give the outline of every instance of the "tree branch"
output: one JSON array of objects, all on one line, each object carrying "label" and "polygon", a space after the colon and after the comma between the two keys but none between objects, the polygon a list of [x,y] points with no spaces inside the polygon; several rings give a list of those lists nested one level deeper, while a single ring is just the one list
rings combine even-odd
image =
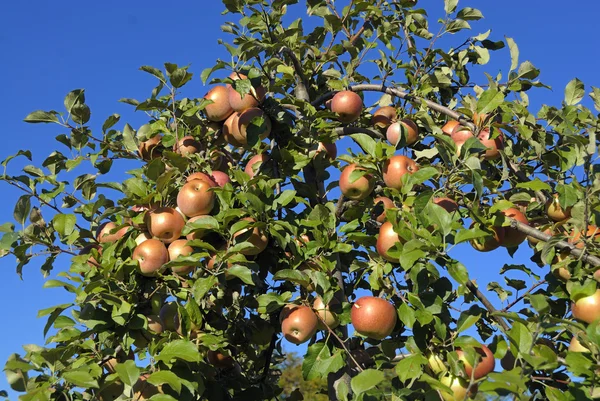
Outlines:
[{"label": "tree branch", "polygon": [[306,101],[310,101],[308,90],[308,82],[306,76],[304,75],[301,63],[292,50],[284,46],[279,50],[289,56],[293,64],[297,80],[295,91],[296,98]]},{"label": "tree branch", "polygon": [[535,284],[526,292],[520,296],[516,298],[513,302],[509,303],[506,307],[502,309],[502,313],[507,311],[515,305],[522,300],[528,295],[535,289],[540,286],[547,283],[546,279],[541,281]]},{"label": "tree branch", "polygon": [[466,283],[466,287],[470,290],[473,295],[475,295],[488,311],[494,320],[502,327],[504,331],[510,330],[510,326],[505,322],[503,318],[495,315],[498,311],[478,288],[475,283],[471,279]]},{"label": "tree branch", "polygon": [[341,137],[359,133],[367,134],[373,138],[378,139],[385,139],[385,136],[379,132],[371,129],[359,127],[339,127],[332,130],[334,134]]}]

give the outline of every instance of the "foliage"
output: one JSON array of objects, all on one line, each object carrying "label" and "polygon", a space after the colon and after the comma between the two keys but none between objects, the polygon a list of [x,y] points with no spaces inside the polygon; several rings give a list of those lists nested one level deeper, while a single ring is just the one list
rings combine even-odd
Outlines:
[{"label": "foliage", "polygon": [[[207,98],[181,98],[180,89],[196,77],[187,68],[166,62],[163,70],[146,65],[140,69],[158,80],[147,99],[120,99],[149,116],[147,123],[137,129],[110,115],[97,130],[90,124],[92,114],[81,88],[66,95],[63,111],[34,111],[24,121],[59,125],[62,150],[53,152],[41,163],[13,173],[11,159],[33,157],[26,149],[4,160],[2,181],[23,191],[14,208],[15,222],[2,225],[1,256],[16,257],[18,275],[35,257],[43,257],[42,273],[69,264],[44,286],[61,287],[73,295],[72,303],[43,308],[38,316],[47,317],[45,346],[26,345],[24,355],[14,354],[4,367],[9,381],[24,401],[47,400],[119,399],[195,400],[319,399],[315,387],[325,387],[338,400],[438,400],[449,389],[427,359],[436,354],[445,368],[483,398],[571,400],[598,397],[597,371],[600,365],[600,324],[578,322],[569,314],[571,302],[595,294],[598,247],[594,232],[577,238],[576,233],[599,224],[597,141],[600,89],[588,92],[596,111],[584,106],[588,89],[576,78],[567,85],[563,104],[530,112],[528,92],[545,86],[538,78],[541,72],[528,61],[522,61],[514,40],[494,41],[489,32],[469,36],[469,22],[483,18],[478,9],[458,7],[458,0],[446,0],[438,30],[431,27],[427,12],[415,1],[355,0],[341,10],[327,0],[307,0],[304,7],[296,0],[223,0],[232,21],[221,28],[233,38],[225,44],[233,62],[218,61],[201,72],[200,79],[213,85],[228,85],[241,96],[260,97],[261,85],[268,94],[260,106],[264,114],[249,119],[245,147],[227,135],[227,127],[207,120]],[[174,207],[185,180],[194,172],[213,173],[226,170],[232,182],[210,189],[216,199],[211,214],[184,223],[192,253],[167,262],[155,275],[141,274],[136,238],[148,230],[156,207]],[[463,242],[491,239],[491,227],[544,239],[531,245],[534,261],[544,270],[519,264],[500,267],[505,282],[478,289],[452,251]],[[316,295],[337,308],[340,327],[321,330],[311,338],[301,369],[296,358],[285,359],[278,317],[285,303],[312,305]],[[391,335],[379,341],[347,333],[353,301],[364,292],[382,297],[393,303],[399,319]],[[386,143],[384,132],[371,126],[375,107],[391,104],[420,127],[419,142],[406,147],[405,129],[397,146]],[[350,175],[351,182],[371,175],[376,182],[374,194],[358,201],[339,195],[337,176],[329,173],[348,163],[355,163],[364,169]],[[361,94],[367,105],[357,121],[344,125],[324,103],[346,88]],[[504,142],[498,158],[486,157],[486,146],[473,135],[460,148],[441,128],[452,118],[478,134],[487,130],[491,139]],[[390,197],[397,206],[384,212],[398,237],[385,259],[375,249],[382,208],[372,201],[378,195]],[[459,350],[472,363],[480,362],[476,352],[484,341],[504,367],[480,380],[466,374]],[[384,184],[384,163],[395,154],[408,155],[419,163],[419,171],[404,175],[396,189]],[[510,71],[493,76],[479,73],[494,51],[506,47],[510,48]],[[320,143],[332,143],[352,139],[352,149],[333,160],[317,148]],[[571,216],[557,225],[548,221],[547,205],[554,195]],[[115,223],[110,235],[126,228],[114,241],[97,237],[96,231],[105,222]],[[501,213],[511,207],[522,208],[531,228]],[[301,18],[285,22],[305,11],[322,22],[308,32]],[[187,155],[178,148],[179,140],[190,135],[199,148]],[[454,198],[460,210],[450,212],[433,201],[440,197]],[[573,352],[566,349],[574,334],[590,352]],[[268,155],[258,169],[243,171],[253,155]],[[487,300],[492,292],[508,303],[500,312]],[[441,37],[454,44],[449,50],[436,47]],[[196,269],[190,274],[172,272],[189,265]],[[273,366],[288,366],[281,377]],[[269,240],[258,252],[261,234]],[[125,180],[119,174],[132,165]],[[551,238],[542,232],[550,225]],[[156,331],[156,320],[166,329]]]}]

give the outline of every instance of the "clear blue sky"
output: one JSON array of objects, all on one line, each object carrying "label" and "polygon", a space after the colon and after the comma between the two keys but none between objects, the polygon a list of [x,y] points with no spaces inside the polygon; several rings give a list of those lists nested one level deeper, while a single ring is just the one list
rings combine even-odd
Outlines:
[{"label": "clear blue sky", "polygon": [[[206,92],[198,78],[199,73],[220,57],[227,59],[227,52],[216,43],[219,38],[228,38],[218,28],[226,19],[220,14],[223,8],[218,0],[192,2],[175,6],[153,0],[141,2],[125,1],[86,2],[67,0],[56,2],[35,0],[28,2],[6,2],[0,15],[0,72],[4,79],[0,92],[0,115],[4,124],[0,160],[20,149],[30,149],[39,162],[57,147],[54,137],[62,132],[58,126],[28,125],[21,121],[31,110],[61,109],[64,95],[74,88],[85,88],[87,101],[92,110],[92,126],[97,132],[106,117],[114,112],[123,115],[119,128],[126,121],[136,127],[142,123],[143,114],[133,115],[129,106],[116,102],[121,97],[145,98],[154,83],[152,77],[137,70],[142,65],[162,66],[164,62],[190,64],[197,77],[188,85],[194,96],[201,96]],[[541,81],[553,87],[554,91],[540,90],[530,92],[532,104],[559,104],[563,96],[563,89],[570,79],[577,77],[589,85],[600,86],[597,24],[600,1],[585,0],[569,3],[553,0],[515,0],[489,1],[461,0],[459,6],[479,7],[486,19],[472,24],[475,34],[491,29],[496,41],[505,35],[515,39],[520,49],[521,61],[529,60],[542,70]],[[67,293],[59,289],[42,290],[43,281],[36,262],[28,266],[21,282],[15,272],[15,259],[8,257],[0,260],[2,275],[0,290],[5,328],[0,334],[0,367],[11,352],[22,352],[21,345],[30,343],[43,344],[42,331],[46,319],[36,319],[37,310],[71,300]],[[483,288],[490,281],[502,281],[497,272],[510,257],[501,249],[489,254],[464,253],[464,263]],[[20,193],[4,184],[0,201],[0,222],[13,221],[12,208]],[[492,54],[493,62],[484,69],[494,75],[509,68],[510,62],[507,49]],[[527,263],[531,252],[524,244],[513,262]],[[421,0],[422,5],[443,7],[443,1]],[[4,375],[0,373],[0,389],[8,389]],[[67,266],[56,266],[58,272]]]}]

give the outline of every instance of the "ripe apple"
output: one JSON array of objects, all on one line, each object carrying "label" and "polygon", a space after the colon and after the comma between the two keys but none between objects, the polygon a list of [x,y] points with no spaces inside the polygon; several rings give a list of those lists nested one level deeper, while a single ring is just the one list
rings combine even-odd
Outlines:
[{"label": "ripe apple", "polygon": [[431,353],[428,359],[428,364],[433,373],[438,374],[439,374],[448,370],[448,369],[441,357],[437,354]]},{"label": "ripe apple", "polygon": [[202,150],[202,146],[193,136],[189,135],[182,138],[173,146],[173,150],[183,156],[188,156],[188,155],[200,152]]},{"label": "ripe apple", "polygon": [[146,214],[145,221],[148,230],[150,234],[166,243],[171,243],[180,237],[184,226],[185,226],[185,221],[181,214],[175,209],[168,207],[160,207]]},{"label": "ripe apple", "polygon": [[152,238],[152,237],[149,233],[145,232],[143,232],[136,237],[135,240],[136,245],[139,245],[143,242]]},{"label": "ripe apple", "polygon": [[[170,244],[168,248],[169,258],[172,261],[176,259],[180,256],[190,256],[193,252],[193,248],[187,244],[188,240],[186,239],[178,239]],[[193,271],[195,267],[196,266],[192,265],[188,266],[174,266],[170,269],[175,273],[182,275],[186,275]]]},{"label": "ripe apple", "polygon": [[[208,230],[202,229],[198,229],[200,230],[193,231],[189,233],[186,235],[186,239],[189,241],[195,240],[203,238],[207,231]],[[197,220],[203,218],[203,216],[197,216],[190,218],[187,223],[192,223]]]},{"label": "ripe apple", "polygon": [[146,161],[149,161],[153,159],[161,157],[162,155],[161,141],[162,137],[161,135],[155,135],[155,136],[139,144],[138,151],[141,158]]},{"label": "ripe apple", "polygon": [[[268,239],[263,230],[256,227],[252,228],[249,227],[242,229],[233,234],[233,238],[234,242],[250,242],[253,246],[253,247],[245,249],[239,252],[244,255],[256,255],[260,253],[265,250],[268,244]],[[241,220],[249,221],[255,224],[256,220],[250,217],[246,217]]]},{"label": "ripe apple", "polygon": [[380,214],[375,218],[377,222],[384,223],[386,220],[386,210],[391,208],[395,208],[396,207],[394,203],[390,198],[382,196],[375,198],[373,202],[375,207],[378,203],[382,203],[383,208],[383,212]]},{"label": "ripe apple", "polygon": [[125,235],[129,228],[129,226],[122,227],[117,232],[111,233],[117,227],[116,223],[110,221],[104,223],[98,227],[96,237],[97,241],[101,243],[108,243],[117,241]]},{"label": "ripe apple", "polygon": [[[325,305],[321,297],[317,297],[314,301],[313,306],[314,312],[321,318],[318,321],[318,329],[323,330],[327,330],[327,326],[331,329],[335,329],[339,324],[339,320],[336,313],[332,312],[329,305]],[[335,299],[331,301],[334,302]]]},{"label": "ripe apple", "polygon": [[393,257],[388,254],[388,251],[398,243],[405,243],[404,239],[399,236],[394,230],[391,222],[387,221],[382,224],[379,230],[379,233],[376,244],[376,249],[379,255],[385,259],[391,262],[395,263],[399,263],[399,259]]},{"label": "ripe apple", "polygon": [[[87,245],[80,250],[79,255],[90,255],[88,258],[87,263],[89,267],[94,268],[100,266],[100,262],[92,255],[93,249],[96,249],[97,252],[100,257],[102,254],[102,247],[97,244],[89,244],[91,245]],[[84,275],[83,271],[81,274]]]},{"label": "ripe apple", "polygon": [[383,106],[376,111],[373,115],[372,120],[372,125],[378,128],[383,129],[388,128],[391,124],[395,122],[397,118],[397,112],[395,107],[391,106]]},{"label": "ripe apple", "polygon": [[399,190],[402,186],[401,178],[406,174],[413,174],[419,170],[417,163],[413,160],[406,156],[400,155],[395,155],[385,161],[383,168],[383,180],[388,187]]},{"label": "ripe apple", "polygon": [[163,242],[155,239],[150,239],[143,242],[135,248],[132,256],[133,260],[139,261],[140,274],[147,276],[155,276],[169,260],[169,254],[167,249]]},{"label": "ripe apple", "polygon": [[459,207],[458,203],[452,199],[447,197],[437,197],[433,198],[433,203],[440,206],[445,209],[448,213],[452,213],[458,211]]},{"label": "ripe apple", "polygon": [[396,311],[393,305],[386,300],[381,298],[370,296],[363,296],[353,304],[351,312],[351,322],[357,332],[366,337],[377,340],[381,340],[390,335],[396,325],[397,315]]},{"label": "ripe apple", "polygon": [[480,141],[487,149],[483,156],[485,160],[492,160],[496,159],[500,157],[500,150],[504,150],[504,142],[503,137],[504,136],[500,135],[493,139],[490,138],[490,128],[486,128],[481,130],[477,137]]},{"label": "ripe apple", "polygon": [[235,147],[240,147],[243,145],[235,138],[239,137],[239,119],[240,113],[235,112],[227,118],[223,124],[221,132],[226,142]]},{"label": "ripe apple", "polygon": [[178,308],[178,304],[173,301],[164,304],[160,311],[159,315],[160,321],[164,330],[176,332],[180,329],[180,318]]},{"label": "ripe apple", "polygon": [[188,217],[192,217],[209,214],[214,206],[216,198],[215,194],[211,189],[216,185],[212,179],[209,181],[201,179],[196,179],[185,183],[180,190],[177,197],[177,205],[184,215]]},{"label": "ripe apple", "polygon": [[238,143],[239,143],[243,146],[248,146],[248,128],[254,118],[263,118],[263,122],[262,127],[264,127],[264,131],[260,134],[259,139],[261,141],[268,137],[270,134],[272,126],[270,118],[264,113],[264,111],[258,108],[249,108],[239,114],[237,122],[238,127],[232,133]]},{"label": "ripe apple", "polygon": [[363,108],[363,103],[361,97],[354,92],[346,90],[345,91],[341,91],[335,94],[331,100],[331,111],[338,114],[338,120],[343,123],[350,123],[355,121],[359,118]]},{"label": "ripe apple", "polygon": [[600,289],[598,289],[593,295],[581,298],[576,301],[572,303],[572,311],[573,317],[579,320],[583,321],[587,323],[591,323],[599,319],[600,319]]},{"label": "ripe apple", "polygon": [[214,102],[206,106],[204,110],[208,119],[209,120],[215,122],[225,121],[233,112],[228,99],[228,91],[227,87],[223,85],[219,85],[212,88],[203,98],[210,100]]},{"label": "ripe apple", "polygon": [[[588,225],[587,232],[585,236],[587,240],[600,241],[600,228],[594,225]],[[570,236],[571,240],[568,242],[573,242],[577,248],[581,249],[584,248],[585,244],[583,240],[581,235],[581,231],[577,229],[574,229]]]},{"label": "ripe apple", "polygon": [[593,275],[593,277],[596,281],[600,282],[600,270],[596,270]]},{"label": "ripe apple", "polygon": [[108,373],[115,373],[115,366],[119,363],[125,362],[127,359],[132,360],[134,359],[134,353],[130,349],[129,353],[127,353],[123,350],[122,350],[113,357],[112,357],[105,362],[102,366],[106,369]]},{"label": "ripe apple", "polygon": [[410,146],[417,142],[418,138],[419,131],[418,127],[412,120],[408,119],[404,119],[393,123],[387,128],[386,135],[387,140],[393,145],[396,146],[400,140],[402,136],[402,127],[404,127],[406,135],[405,140],[406,145]]},{"label": "ripe apple", "polygon": [[287,304],[282,310],[280,314],[280,321],[282,329],[282,332],[286,340],[296,345],[301,344],[309,340],[313,337],[317,330],[318,324],[318,318],[310,307],[302,305]]},{"label": "ripe apple", "polygon": [[144,401],[149,399],[153,396],[157,394],[162,393],[159,388],[147,382],[147,380],[150,374],[144,374],[140,376],[140,377],[133,386],[134,395],[133,399],[137,401]]},{"label": "ripe apple", "polygon": [[589,349],[582,345],[578,338],[577,339],[577,335],[574,335],[569,345],[568,350],[571,352],[589,353],[590,351]]},{"label": "ripe apple", "polygon": [[549,218],[556,222],[559,222],[567,219],[571,217],[571,213],[572,207],[570,207],[563,209],[560,204],[558,194],[556,194],[547,202],[545,210]]},{"label": "ripe apple", "polygon": [[327,143],[319,142],[316,152],[317,155],[321,152],[325,151],[328,157],[332,160],[336,159],[337,155],[337,147],[335,143]]},{"label": "ripe apple", "polygon": [[460,154],[463,144],[470,138],[475,134],[466,127],[462,126],[457,126],[452,132],[451,137],[455,144],[457,149],[457,154]]},{"label": "ripe apple", "polygon": [[494,370],[495,363],[495,359],[493,354],[489,348],[485,345],[480,345],[482,346],[474,349],[479,355],[479,359],[476,363],[475,368],[468,362],[465,353],[461,350],[456,351],[459,360],[463,361],[465,369],[465,372],[468,377],[472,377],[476,380],[487,375]]},{"label": "ripe apple", "polygon": [[252,157],[247,163],[244,172],[253,178],[261,167],[261,165],[269,160],[269,156],[265,153],[261,153]]},{"label": "ripe apple", "polygon": [[[508,248],[511,247],[516,247],[520,245],[527,238],[527,234],[521,232],[514,228],[510,227],[504,226],[504,237],[502,241],[501,240],[501,245]],[[527,217],[520,211],[515,208],[508,208],[500,212],[509,219],[514,219],[524,224],[529,224]]]},{"label": "ripe apple", "polygon": [[439,379],[441,383],[449,387],[453,392],[449,393],[443,390],[440,391],[442,398],[446,401],[462,401],[467,399],[468,382],[460,377],[454,377],[451,375],[447,375]]},{"label": "ripe apple", "polygon": [[216,368],[223,369],[231,369],[234,365],[235,362],[231,355],[228,355],[219,351],[208,350],[207,355],[207,359],[210,364]]},{"label": "ripe apple", "polygon": [[442,128],[442,132],[447,135],[451,137],[452,133],[460,124],[458,121],[454,120],[448,120],[450,121],[446,122]]},{"label": "ripe apple", "polygon": [[482,238],[472,239],[470,242],[473,248],[481,252],[488,252],[496,249],[500,246],[504,239],[504,235],[505,231],[504,227],[499,227],[491,226],[487,228],[491,233],[490,235]]},{"label": "ripe apple", "polygon": [[212,175],[212,177],[217,185],[220,187],[224,187],[227,183],[231,182],[229,175],[227,173],[217,170],[213,170]]},{"label": "ripe apple", "polygon": [[155,334],[159,334],[163,332],[164,330],[162,323],[159,316],[157,315],[148,315],[147,318],[146,316],[147,320],[148,329],[151,333]]},{"label": "ripe apple", "polygon": [[[266,94],[266,90],[262,85],[254,86],[253,89],[242,97],[239,92],[237,92],[233,85],[229,85],[227,89],[228,91],[228,100],[232,109],[237,112],[242,112],[250,108],[257,107],[263,100]],[[229,77],[235,81],[240,80],[247,79],[246,75],[234,71]]]},{"label": "ripe apple", "polygon": [[375,185],[375,181],[372,175],[368,173],[360,177],[354,181],[351,181],[351,175],[354,170],[365,170],[355,164],[350,164],[345,167],[340,175],[339,184],[340,190],[345,197],[352,200],[362,200],[369,196],[373,190]]}]

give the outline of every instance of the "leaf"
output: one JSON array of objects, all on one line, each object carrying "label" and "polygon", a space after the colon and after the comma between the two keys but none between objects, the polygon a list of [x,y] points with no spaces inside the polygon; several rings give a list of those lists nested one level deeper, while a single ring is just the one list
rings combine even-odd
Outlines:
[{"label": "leaf", "polygon": [[454,239],[454,243],[457,244],[477,238],[487,237],[489,233],[485,231],[478,228],[473,228],[471,229],[463,229],[458,231]]},{"label": "leaf", "polygon": [[22,195],[18,200],[15,206],[14,210],[13,215],[16,221],[22,225],[24,224],[30,212],[31,208],[31,204],[30,195]]},{"label": "leaf", "polygon": [[312,380],[322,378],[326,378],[329,373],[334,373],[341,369],[345,366],[344,360],[340,349],[336,350],[332,356],[328,346],[324,343],[318,343],[310,346],[307,351],[302,366],[302,372],[305,380]]},{"label": "leaf", "polygon": [[474,315],[472,310],[462,312],[458,320],[457,325],[457,334],[465,331],[476,323],[480,319],[481,315]]},{"label": "leaf", "polygon": [[239,265],[234,265],[226,270],[226,276],[232,276],[236,277],[240,279],[245,283],[249,285],[254,285],[252,277],[252,272],[248,267]]},{"label": "leaf", "polygon": [[512,345],[521,353],[528,353],[533,345],[533,339],[532,334],[526,326],[520,322],[514,321],[512,327],[508,333],[508,336],[510,340]]},{"label": "leaf", "polygon": [[294,198],[296,195],[296,191],[294,190],[285,190],[275,199],[274,203],[274,207],[276,207],[276,205],[280,205],[283,207],[287,206]]},{"label": "leaf", "polygon": [[310,279],[306,274],[299,270],[285,269],[276,272],[273,278],[276,281],[290,281],[298,284],[305,287],[310,283]]},{"label": "leaf", "polygon": [[181,68],[178,68],[174,71],[173,71],[169,77],[169,80],[174,88],[179,88],[183,86],[192,79],[193,74],[188,72],[187,69],[189,67],[185,67]]},{"label": "leaf", "polygon": [[482,94],[478,100],[477,105],[477,109],[479,113],[489,113],[497,109],[504,101],[504,94],[496,89],[488,89]]},{"label": "leaf", "polygon": [[160,353],[155,359],[159,361],[165,361],[163,362],[168,363],[175,359],[180,359],[189,362],[198,362],[200,359],[200,354],[197,347],[193,342],[186,340],[175,340],[166,344]]},{"label": "leaf", "polygon": [[50,111],[48,112],[39,110],[31,113],[25,117],[24,121],[28,123],[59,123],[58,117],[58,112],[54,111]]},{"label": "leaf", "polygon": [[283,294],[269,293],[260,295],[257,297],[258,307],[258,313],[272,313],[276,311],[286,304],[291,297],[291,292],[287,292]]},{"label": "leaf", "polygon": [[165,83],[166,79],[163,73],[163,72],[156,68],[151,66],[141,66],[139,69],[152,75],[159,79],[161,82]]},{"label": "leaf", "polygon": [[572,79],[567,85],[565,89],[565,98],[564,100],[567,105],[575,105],[581,102],[581,101],[585,95],[585,90],[583,82],[576,78]]},{"label": "leaf", "polygon": [[396,365],[395,371],[401,381],[405,381],[414,379],[419,377],[422,375],[423,371],[422,367],[428,362],[424,355],[420,354],[412,354],[400,360]]},{"label": "leaf", "polygon": [[182,383],[178,376],[174,373],[170,371],[166,370],[162,370],[153,373],[148,377],[147,382],[151,384],[156,385],[168,384],[178,394],[180,394],[181,390]]},{"label": "leaf", "polygon": [[464,29],[469,29],[471,28],[468,22],[464,20],[460,19],[457,19],[452,21],[446,26],[446,30],[447,32],[452,34],[460,31]]},{"label": "leaf", "polygon": [[445,4],[444,9],[446,13],[446,14],[450,14],[454,12],[456,9],[458,4],[458,0],[445,0],[444,2]]},{"label": "leaf", "polygon": [[120,119],[120,115],[116,114],[113,114],[106,119],[102,126],[102,131],[104,132],[115,125]]},{"label": "leaf", "polygon": [[466,268],[463,264],[457,262],[448,266],[448,271],[452,278],[454,278],[459,284],[463,284],[463,285],[468,281],[469,277],[468,272]]},{"label": "leaf", "polygon": [[384,380],[385,377],[383,372],[379,370],[367,369],[360,373],[356,376],[352,378],[351,383],[351,387],[354,393],[361,394],[375,387]]},{"label": "leaf", "polygon": [[140,376],[140,371],[133,360],[126,360],[125,362],[115,365],[115,371],[123,383],[127,385],[132,386],[136,383]]},{"label": "leaf", "polygon": [[516,43],[512,38],[508,37],[506,37],[506,41],[508,45],[510,51],[511,61],[510,71],[512,71],[516,69],[518,65],[519,57],[519,51],[518,47]]},{"label": "leaf", "polygon": [[537,177],[533,180],[525,182],[521,182],[516,185],[517,188],[522,188],[529,189],[535,191],[549,191],[552,189],[550,185],[545,182],[542,181]]},{"label": "leaf", "polygon": [[123,135],[123,144],[128,151],[133,152],[137,152],[138,150],[138,146],[136,143],[135,138],[135,134],[136,136],[134,129],[128,124],[126,124],[123,130],[122,137]]},{"label": "leaf", "polygon": [[97,388],[99,387],[97,382],[92,376],[89,372],[81,370],[75,370],[71,371],[63,372],[62,376],[65,380],[76,385],[77,387],[90,388]]},{"label": "leaf", "polygon": [[600,112],[600,88],[594,87],[592,87],[592,92],[590,93],[590,97],[592,98],[594,102],[594,106],[597,111]]},{"label": "leaf", "polygon": [[457,14],[457,18],[459,18],[465,20],[478,20],[483,18],[483,15],[480,10],[473,8],[469,7],[465,7],[465,8],[460,10]]},{"label": "leaf", "polygon": [[376,143],[374,139],[366,134],[353,134],[349,136],[360,146],[363,151],[373,157],[377,157],[376,154]]},{"label": "leaf", "polygon": [[61,236],[65,237],[70,235],[74,230],[76,222],[76,216],[72,214],[58,214],[53,217],[52,222],[54,228]]},{"label": "leaf", "polygon": [[71,114],[75,106],[85,103],[85,97],[83,89],[77,89],[72,91],[67,94],[64,100],[64,105],[67,113]]},{"label": "leaf", "polygon": [[215,287],[218,282],[217,276],[210,275],[210,276],[196,280],[192,288],[192,291],[196,302],[200,302],[211,289]]}]

